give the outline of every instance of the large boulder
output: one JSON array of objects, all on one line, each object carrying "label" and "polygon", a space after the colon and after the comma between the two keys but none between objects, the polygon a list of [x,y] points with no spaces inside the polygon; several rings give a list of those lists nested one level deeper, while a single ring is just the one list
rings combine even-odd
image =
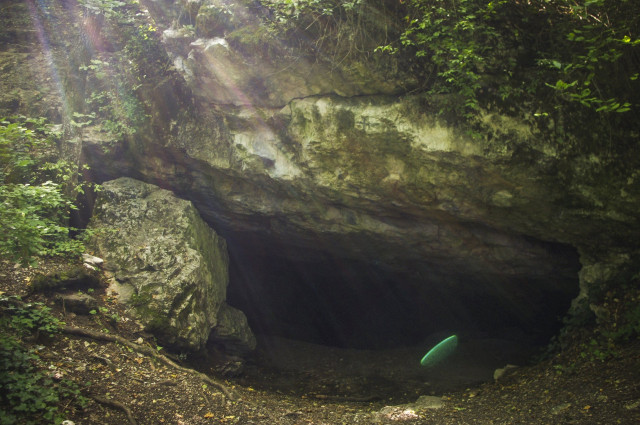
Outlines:
[{"label": "large boulder", "polygon": [[206,343],[213,328],[223,321],[225,341],[251,349],[251,332],[241,311],[235,310],[233,316],[237,322],[230,326],[228,314],[222,314],[224,320],[219,319],[225,300],[228,281],[228,257],[226,243],[201,218],[191,202],[178,198],[170,191],[129,178],[121,178],[103,183],[90,224],[94,232],[91,244],[99,256],[105,259],[105,269],[112,274],[121,300],[132,307],[145,327],[166,344],[192,350],[200,349]]}]

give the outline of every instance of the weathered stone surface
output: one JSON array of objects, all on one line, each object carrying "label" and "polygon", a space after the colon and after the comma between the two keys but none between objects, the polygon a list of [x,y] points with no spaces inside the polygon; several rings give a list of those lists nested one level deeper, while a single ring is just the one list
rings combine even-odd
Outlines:
[{"label": "weathered stone surface", "polygon": [[505,367],[496,369],[494,372],[493,377],[494,380],[497,381],[503,378],[506,374],[514,369],[516,369],[518,366],[510,364],[507,364]]},{"label": "weathered stone surface", "polygon": [[[225,241],[204,223],[190,202],[176,197],[169,191],[129,178],[122,178],[104,183],[90,226],[97,231],[92,243],[98,254],[105,259],[104,267],[111,272],[119,283],[133,288],[133,294],[126,302],[134,308],[143,324],[166,343],[190,349],[200,349],[206,342],[212,328],[218,325],[218,317],[226,296],[226,287],[228,283],[228,258]],[[249,329],[241,329],[247,336],[252,333]],[[229,320],[224,320],[225,329],[229,328]],[[238,310],[235,316],[243,316]]]},{"label": "weathered stone surface", "polygon": [[383,423],[388,421],[397,422],[414,421],[418,419],[419,415],[413,409],[402,406],[386,406],[380,410],[380,411],[373,415],[373,421],[379,423]]},{"label": "weathered stone surface", "polygon": [[[18,1],[2,2],[0,13],[0,74],[0,117],[19,115],[30,117],[45,117],[55,123],[65,119],[65,102],[68,106],[75,93],[63,90],[58,76],[70,72],[70,52],[66,48],[62,56],[51,50],[60,47],[59,37],[70,38],[77,28],[74,24],[75,17],[60,3],[47,5],[47,16],[56,16],[56,19],[46,19],[36,13],[42,10],[31,4]],[[58,30],[63,27],[67,29],[65,34]],[[36,24],[39,30],[33,29]],[[46,38],[44,44],[42,36]],[[68,79],[75,79],[69,75]]]},{"label": "weathered stone surface", "polygon": [[[290,99],[323,94],[336,94],[342,96],[352,96],[364,94],[397,93],[405,86],[415,84],[413,80],[391,79],[381,70],[357,62],[341,60],[339,64],[321,61],[299,48],[302,43],[295,41],[289,44],[298,44],[298,51],[275,37],[272,30],[258,19],[263,10],[255,2],[243,1],[230,3],[217,0],[209,0],[196,4],[189,2],[184,6],[183,13],[192,16],[197,9],[194,33],[189,36],[192,42],[187,45],[180,26],[173,25],[165,30],[163,37],[168,53],[196,96],[205,101],[238,106],[248,106],[283,107]],[[384,21],[384,15],[375,18]],[[373,43],[372,48],[382,43],[382,39],[378,44]],[[166,16],[167,11],[163,9],[162,16]],[[314,49],[310,44],[306,49]]]},{"label": "weathered stone surface", "polygon": [[[636,209],[640,202],[639,175],[633,167],[623,168],[608,158],[591,153],[563,158],[556,145],[537,136],[531,125],[491,113],[478,117],[494,132],[473,138],[439,122],[429,112],[429,98],[390,96],[413,84],[396,71],[395,78],[382,78],[373,65],[345,61],[345,66],[365,68],[361,73],[329,68],[321,56],[283,58],[277,39],[270,39],[251,10],[251,2],[238,2],[225,11],[233,16],[233,32],[220,31],[186,44],[167,43],[168,54],[182,64],[182,74],[203,104],[216,104],[219,114],[195,117],[195,122],[205,124],[211,129],[193,134],[194,122],[181,123],[185,131],[170,143],[212,168],[188,188],[198,197],[207,192],[220,200],[213,209],[204,200],[198,204],[205,216],[227,223],[230,215],[240,213],[249,219],[233,225],[235,229],[260,227],[249,223],[256,215],[269,217],[271,231],[288,239],[292,233],[322,234],[327,239],[376,234],[388,244],[410,246],[415,258],[448,258],[475,271],[495,267],[508,274],[547,274],[551,271],[533,259],[531,238],[565,244],[593,252],[593,240],[602,246],[634,247],[639,237]],[[203,2],[202,13],[222,8],[221,1]],[[215,174],[215,187],[203,188]],[[393,262],[386,252],[379,261]],[[212,119],[220,122],[220,127],[211,124]]]},{"label": "weathered stone surface", "polygon": [[442,397],[430,396],[420,396],[416,402],[412,404],[416,410],[423,409],[439,409],[443,407],[444,403]]},{"label": "weathered stone surface", "polygon": [[95,270],[103,264],[104,260],[98,257],[85,253],[83,253],[82,256],[83,261],[83,265],[90,270]]},{"label": "weathered stone surface", "polygon": [[[397,292],[410,291],[422,305],[410,308],[423,315],[424,333],[437,331],[435,323],[459,324],[460,318],[491,314],[492,326],[507,315],[515,326],[545,326],[568,309],[568,300],[577,294],[577,256],[569,248],[546,241],[557,241],[570,246],[589,239],[589,217],[562,214],[564,187],[535,163],[522,164],[515,154],[517,146],[495,146],[489,142],[474,142],[426,116],[417,97],[398,100],[383,97],[350,99],[331,96],[294,100],[288,107],[273,113],[268,125],[255,111],[228,109],[225,116],[203,115],[201,125],[188,121],[160,154],[149,146],[141,146],[144,156],[131,150],[146,180],[168,182],[177,192],[188,193],[200,212],[231,240],[244,275],[253,273],[243,293],[258,292],[255,302],[277,301],[277,290],[297,278],[273,269],[269,255],[318,269],[329,267],[336,258],[361,264],[353,273],[366,276],[367,263],[399,281]],[[333,278],[307,276],[334,293]],[[348,286],[366,293],[366,283],[350,277]],[[456,301],[450,309],[442,306],[442,296]],[[114,175],[123,171],[119,164],[114,164]],[[353,307],[353,322],[357,323],[358,309]],[[388,316],[386,322],[401,314],[400,310]],[[105,160],[98,172],[108,171]],[[301,296],[296,298],[303,312]],[[379,305],[384,313],[390,306]]]},{"label": "weathered stone surface", "polygon": [[441,397],[433,396],[420,396],[416,402],[406,404],[391,406],[386,406],[378,412],[374,414],[374,421],[382,420],[383,422],[390,421],[397,422],[414,421],[420,417],[418,412],[431,409],[436,410],[444,407],[444,403]]},{"label": "weathered stone surface", "polygon": [[574,321],[578,324],[587,320],[591,315],[595,315],[596,319],[604,323],[612,319],[609,315],[609,310],[599,305],[590,302],[590,294],[603,292],[600,288],[605,288],[609,285],[626,285],[633,280],[638,271],[640,252],[628,250],[611,249],[607,252],[594,256],[585,249],[581,258],[583,266],[579,273],[580,281],[580,294],[573,300],[571,309]]},{"label": "weathered stone surface", "polygon": [[99,275],[94,271],[82,266],[76,266],[60,265],[53,270],[49,270],[45,273],[40,273],[35,275],[30,283],[30,289],[33,291],[56,291],[66,289],[79,289],[84,290],[90,288],[95,288],[99,286],[100,282]]},{"label": "weathered stone surface", "polygon": [[57,302],[62,305],[65,310],[71,312],[78,314],[86,315],[97,308],[98,304],[96,299],[90,295],[82,293],[61,295],[55,299]]},{"label": "weathered stone surface", "polygon": [[256,345],[256,340],[247,322],[247,319],[243,312],[226,304],[222,304],[218,312],[217,325],[212,331],[211,338],[225,347],[225,351],[230,354],[237,354],[242,355],[255,349]]}]

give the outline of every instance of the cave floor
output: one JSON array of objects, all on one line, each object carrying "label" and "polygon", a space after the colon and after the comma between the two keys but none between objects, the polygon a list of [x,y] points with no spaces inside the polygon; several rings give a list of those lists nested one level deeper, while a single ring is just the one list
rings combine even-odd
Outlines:
[{"label": "cave floor", "polygon": [[532,350],[519,344],[506,340],[491,338],[462,338],[455,352],[445,360],[430,368],[422,367],[419,361],[427,350],[428,346],[403,347],[384,349],[350,349],[331,347],[305,342],[276,337],[259,338],[259,344],[255,356],[249,360],[242,375],[238,379],[239,383],[268,391],[295,396],[322,400],[345,401],[370,401],[404,403],[414,401],[420,395],[438,395],[462,390],[492,380],[494,371],[509,364],[524,365],[531,359]]},{"label": "cave floor", "polygon": [[[263,340],[255,358],[248,363],[242,376],[227,380],[217,379],[238,396],[236,400],[228,400],[215,388],[195,376],[165,365],[148,355],[135,352],[120,344],[62,334],[48,341],[24,341],[37,348],[39,356],[53,373],[78,383],[89,398],[85,409],[74,409],[68,403],[64,417],[78,424],[288,424],[292,425],[377,424],[631,424],[640,423],[640,340],[615,348],[615,354],[603,361],[595,358],[584,343],[591,338],[586,329],[568,348],[539,363],[512,369],[498,381],[492,380],[493,368],[504,366],[502,355],[519,355],[503,340],[475,340],[460,344],[459,352],[430,372],[416,365],[422,353],[418,347],[376,351],[337,349],[278,338]],[[96,290],[102,307],[97,314],[89,316],[66,314],[42,294],[30,295],[26,300],[50,303],[54,313],[70,325],[121,336],[133,342],[140,337],[135,321]],[[4,295],[25,294],[25,285],[33,271],[15,268],[5,262],[0,265],[0,290]],[[411,405],[421,395],[432,396],[441,406]],[[107,319],[115,314],[119,315],[117,323]],[[117,402],[105,405],[104,398]]]}]

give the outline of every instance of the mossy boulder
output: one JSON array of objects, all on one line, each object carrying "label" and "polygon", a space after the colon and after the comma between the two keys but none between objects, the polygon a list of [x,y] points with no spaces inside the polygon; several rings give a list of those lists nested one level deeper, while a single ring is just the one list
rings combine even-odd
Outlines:
[{"label": "mossy boulder", "polygon": [[[218,323],[219,311],[225,300],[228,281],[228,258],[226,242],[211,229],[201,218],[191,202],[177,198],[172,192],[129,178],[120,178],[105,183],[99,195],[90,226],[96,232],[91,243],[97,254],[105,259],[104,268],[112,274],[118,285],[129,289],[120,291],[123,301],[132,307],[147,330],[154,333],[164,344],[191,350],[201,349],[207,341],[212,330]],[[245,319],[242,334],[250,333]]]},{"label": "mossy boulder", "polygon": [[61,264],[43,273],[37,273],[30,282],[30,290],[34,292],[50,292],[61,291],[69,289],[75,289],[84,290],[90,288],[97,288],[100,284],[99,276],[97,272],[81,265],[71,264],[73,265]]}]

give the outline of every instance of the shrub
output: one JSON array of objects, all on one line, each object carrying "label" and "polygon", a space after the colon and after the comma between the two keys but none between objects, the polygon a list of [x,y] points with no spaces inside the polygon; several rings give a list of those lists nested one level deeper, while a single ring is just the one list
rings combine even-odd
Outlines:
[{"label": "shrub", "polygon": [[70,238],[70,231],[74,230],[67,223],[70,211],[76,208],[72,200],[78,193],[83,191],[83,185],[77,184],[77,167],[67,161],[56,159],[57,150],[56,143],[60,135],[42,119],[30,119],[22,117],[0,120],[0,227],[4,230],[0,235],[0,256],[26,264],[35,264],[37,257],[57,255],[79,255],[84,249],[81,240]]},{"label": "shrub", "polygon": [[61,322],[51,314],[49,308],[41,304],[23,304],[16,298],[3,297],[0,302],[3,308],[0,318],[0,425],[23,424],[27,425],[47,423],[60,424],[64,418],[65,410],[70,405],[83,407],[87,400],[81,396],[77,383],[64,379],[58,379],[46,370],[44,362],[38,357],[36,350],[25,346],[19,338],[33,334],[37,335],[41,332],[52,335],[59,331]]},{"label": "shrub", "polygon": [[[415,69],[422,70],[423,90],[434,95],[445,94],[456,100],[439,112],[472,121],[479,108],[494,109],[511,114],[520,114],[538,125],[540,129],[552,128],[558,141],[567,141],[572,134],[584,146],[590,138],[594,143],[625,137],[624,143],[637,143],[638,122],[629,119],[629,115],[640,104],[640,76],[638,72],[640,45],[638,21],[639,3],[630,1],[584,0],[481,1],[477,0],[405,0],[406,14],[404,30],[399,39],[378,48],[384,52],[408,54],[414,57]],[[592,122],[585,132],[583,122]]]}]

